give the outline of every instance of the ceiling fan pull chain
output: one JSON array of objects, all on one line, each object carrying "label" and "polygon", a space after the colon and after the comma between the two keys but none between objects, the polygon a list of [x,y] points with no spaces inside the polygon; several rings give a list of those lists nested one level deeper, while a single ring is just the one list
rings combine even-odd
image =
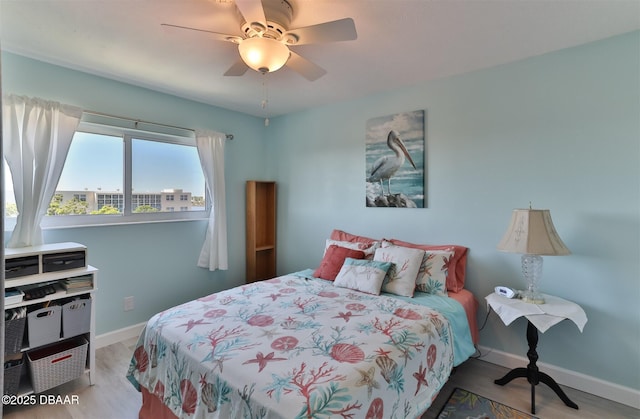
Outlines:
[{"label": "ceiling fan pull chain", "polygon": [[262,74],[263,78],[262,82],[263,92],[263,99],[261,103],[262,108],[264,111],[265,118],[264,123],[265,127],[269,126],[268,107],[268,85],[267,74],[269,74],[265,72],[263,73]]}]

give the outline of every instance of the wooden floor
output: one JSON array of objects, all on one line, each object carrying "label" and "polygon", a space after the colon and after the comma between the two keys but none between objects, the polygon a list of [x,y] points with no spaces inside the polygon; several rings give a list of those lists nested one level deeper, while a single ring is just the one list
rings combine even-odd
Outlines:
[{"label": "wooden floor", "polygon": [[[96,357],[98,379],[94,386],[88,386],[88,378],[84,377],[59,387],[55,390],[46,394],[78,395],[78,405],[41,405],[25,407],[4,406],[4,418],[9,419],[133,419],[137,418],[141,397],[125,377],[129,362],[136,340],[134,339],[96,350]],[[516,379],[504,387],[493,384],[493,380],[505,374],[507,369],[479,360],[472,359],[457,368],[430,408],[421,419],[435,418],[455,387],[460,387],[517,409],[529,412],[530,387],[525,379]],[[542,419],[578,419],[594,418],[623,419],[640,418],[640,410],[623,405],[569,388],[563,388],[570,399],[579,405],[579,411],[566,407],[553,391],[544,385],[538,385],[536,389],[536,416]]]},{"label": "wooden floor", "polygon": [[[484,361],[472,359],[467,361],[457,368],[434,401],[430,409],[423,415],[422,419],[436,418],[440,410],[445,404],[453,390],[457,387],[470,391],[524,412],[530,413],[530,395],[531,387],[525,378],[516,378],[504,387],[494,384],[494,380],[505,375],[510,370]],[[536,411],[535,416],[541,419],[640,419],[640,410],[567,387],[561,386],[563,390],[570,399],[579,406],[579,410],[567,407],[550,388],[542,383],[536,387]]]}]

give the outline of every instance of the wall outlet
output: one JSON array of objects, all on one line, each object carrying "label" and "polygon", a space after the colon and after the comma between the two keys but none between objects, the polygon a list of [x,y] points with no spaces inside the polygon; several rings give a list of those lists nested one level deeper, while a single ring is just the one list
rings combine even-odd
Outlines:
[{"label": "wall outlet", "polygon": [[134,296],[124,297],[124,303],[123,305],[124,311],[132,311],[134,308]]}]

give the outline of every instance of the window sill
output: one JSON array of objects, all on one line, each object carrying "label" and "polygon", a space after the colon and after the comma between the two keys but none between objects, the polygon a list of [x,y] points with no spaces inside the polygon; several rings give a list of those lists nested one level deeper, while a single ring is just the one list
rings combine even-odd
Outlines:
[{"label": "window sill", "polygon": [[[171,223],[178,222],[201,221],[208,221],[209,217],[206,213],[201,214],[194,214],[189,218],[182,217],[155,219],[151,217],[145,216],[138,217],[132,216],[125,218],[121,216],[89,216],[85,217],[79,216],[67,216],[74,218],[65,220],[60,219],[55,223],[49,222],[45,219],[41,225],[42,231],[50,230],[97,227],[116,226],[144,224]],[[11,233],[15,226],[15,219],[5,219],[4,229],[6,233]],[[86,219],[79,219],[76,217],[81,217]]]}]

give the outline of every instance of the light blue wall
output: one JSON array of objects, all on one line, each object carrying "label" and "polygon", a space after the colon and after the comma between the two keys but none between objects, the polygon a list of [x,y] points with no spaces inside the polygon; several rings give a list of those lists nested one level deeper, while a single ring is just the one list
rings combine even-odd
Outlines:
[{"label": "light blue wall", "polygon": [[[264,128],[262,120],[238,113],[185,100],[129,85],[43,63],[8,53],[2,53],[2,74],[3,92],[38,97],[79,106],[83,109],[184,127],[211,129],[234,134],[235,140],[227,142],[225,147],[229,258],[229,270],[213,272],[196,267],[196,262],[204,238],[206,222],[198,221],[50,230],[45,231],[45,242],[75,241],[87,245],[89,253],[89,263],[99,268],[99,288],[96,301],[96,326],[98,334],[118,329],[145,321],[157,312],[177,304],[244,282],[245,263],[244,258],[244,183],[246,179],[261,178],[265,171],[262,157],[265,151],[263,137]],[[123,298],[127,296],[135,296],[135,311],[123,312]]]},{"label": "light blue wall", "polygon": [[[513,207],[549,208],[558,232],[573,253],[570,257],[545,257],[542,291],[575,301],[585,309],[589,320],[582,335],[573,323],[565,321],[540,336],[540,361],[640,390],[640,180],[640,32],[636,32],[510,64],[272,119],[267,140],[273,154],[270,175],[279,182],[278,271],[284,273],[319,265],[325,240],[334,227],[370,237],[393,237],[421,243],[454,243],[469,246],[467,286],[481,302],[480,319],[486,314],[484,298],[498,284],[522,289],[519,255],[499,253],[495,248],[507,226]],[[369,118],[418,109],[426,110],[427,209],[365,208],[365,123]],[[481,334],[481,345],[524,356],[526,352],[525,320],[520,319],[507,329],[494,314]]]}]

